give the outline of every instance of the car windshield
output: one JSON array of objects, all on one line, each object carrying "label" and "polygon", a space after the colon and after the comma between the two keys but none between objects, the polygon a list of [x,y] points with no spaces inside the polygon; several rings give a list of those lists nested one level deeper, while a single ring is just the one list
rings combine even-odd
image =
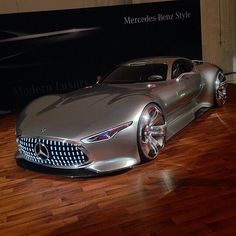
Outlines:
[{"label": "car windshield", "polygon": [[155,82],[162,81],[166,80],[168,67],[166,64],[128,64],[126,65],[122,65],[117,67],[103,79],[102,83],[111,83],[115,84],[122,83],[129,83],[150,82]]}]

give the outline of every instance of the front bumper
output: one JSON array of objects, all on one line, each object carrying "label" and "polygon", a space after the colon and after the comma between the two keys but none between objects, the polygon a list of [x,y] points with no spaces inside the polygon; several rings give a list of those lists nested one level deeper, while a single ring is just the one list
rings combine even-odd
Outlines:
[{"label": "front bumper", "polygon": [[69,139],[58,138],[50,137],[51,136],[43,137],[19,136],[17,140],[19,150],[16,155],[16,160],[19,165],[25,168],[41,172],[72,177],[86,177],[104,175],[132,168],[136,164],[140,163],[139,153],[138,153],[136,137],[136,130],[129,127],[118,134],[111,139],[103,142],[87,143],[82,144]]},{"label": "front bumper", "polygon": [[89,177],[93,177],[98,176],[103,174],[101,173],[97,173],[83,168],[77,169],[63,169],[48,167],[39,165],[28,161],[22,158],[16,158],[16,162],[19,166],[24,168],[27,169],[47,174],[64,176],[73,178],[77,177],[84,178]]},{"label": "front bumper", "polygon": [[[29,161],[24,158],[20,151],[17,151],[16,156],[16,162],[19,166],[29,170],[47,174],[63,176],[73,178],[78,178],[76,177],[83,178],[100,176],[104,176],[117,174],[130,169],[133,167],[132,160],[120,158],[120,166],[122,166],[122,168],[107,170],[106,167],[107,163],[109,166],[109,162],[102,163],[100,162],[96,163],[96,162],[83,167],[75,168],[58,168],[45,166],[35,163]],[[102,169],[105,165],[105,169],[103,172]],[[100,166],[101,170],[95,168],[99,168]]]}]

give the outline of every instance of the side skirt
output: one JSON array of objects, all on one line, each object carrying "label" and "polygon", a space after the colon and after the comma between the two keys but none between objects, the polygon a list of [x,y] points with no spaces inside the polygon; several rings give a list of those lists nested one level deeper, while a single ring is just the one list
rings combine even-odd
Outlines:
[{"label": "side skirt", "polygon": [[201,108],[195,112],[195,119],[197,119],[207,112],[209,109],[209,107],[203,107]]}]

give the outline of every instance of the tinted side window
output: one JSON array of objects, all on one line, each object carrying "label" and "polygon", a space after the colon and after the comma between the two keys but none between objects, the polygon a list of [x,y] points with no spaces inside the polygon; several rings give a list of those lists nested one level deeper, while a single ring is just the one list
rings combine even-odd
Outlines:
[{"label": "tinted side window", "polygon": [[193,66],[192,62],[187,60],[181,59],[178,60],[173,63],[172,70],[172,79],[174,79],[178,77],[183,73],[191,72],[193,68]]},{"label": "tinted side window", "polygon": [[191,61],[185,60],[183,62],[183,67],[185,71],[182,73],[191,72],[193,69],[193,63]]}]

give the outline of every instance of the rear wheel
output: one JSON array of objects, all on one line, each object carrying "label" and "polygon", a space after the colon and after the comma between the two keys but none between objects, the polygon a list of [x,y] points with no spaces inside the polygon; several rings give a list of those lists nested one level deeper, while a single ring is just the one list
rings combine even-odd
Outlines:
[{"label": "rear wheel", "polygon": [[161,110],[156,104],[152,103],[149,103],[144,109],[139,120],[138,129],[138,143],[141,160],[144,162],[150,160],[155,159],[157,156],[160,150],[164,147],[166,134],[166,126],[164,118],[164,116]]},{"label": "rear wheel", "polygon": [[216,77],[215,84],[214,83],[215,89],[215,106],[220,107],[224,105],[227,97],[226,86],[227,86],[226,79],[222,71],[219,71]]}]

